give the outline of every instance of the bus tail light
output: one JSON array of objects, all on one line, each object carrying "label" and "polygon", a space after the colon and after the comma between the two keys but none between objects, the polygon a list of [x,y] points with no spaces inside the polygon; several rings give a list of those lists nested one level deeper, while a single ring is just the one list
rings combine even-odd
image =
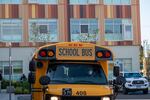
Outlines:
[{"label": "bus tail light", "polygon": [[42,57],[46,57],[47,55],[47,51],[45,50],[41,50],[39,53],[40,56]]},{"label": "bus tail light", "polygon": [[103,50],[104,51],[98,51],[96,54],[97,57],[100,58],[107,58],[111,57],[111,52]]},{"label": "bus tail light", "polygon": [[48,57],[54,57],[55,53],[52,49],[48,50],[49,49],[43,49],[45,50],[40,50],[39,52],[39,56],[43,58]]},{"label": "bus tail light", "polygon": [[103,53],[101,52],[97,52],[97,57],[99,58],[103,57]]},{"label": "bus tail light", "polygon": [[108,58],[112,55],[111,54],[109,51],[105,51],[105,57]]},{"label": "bus tail light", "polygon": [[49,50],[48,52],[48,56],[51,57],[55,56],[54,55],[54,51],[53,50]]}]

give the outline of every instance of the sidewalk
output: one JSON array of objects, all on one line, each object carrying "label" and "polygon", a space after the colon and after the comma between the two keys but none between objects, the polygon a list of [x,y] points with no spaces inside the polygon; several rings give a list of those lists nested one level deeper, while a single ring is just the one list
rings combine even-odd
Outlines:
[{"label": "sidewalk", "polygon": [[[17,95],[16,96],[13,92],[11,95],[11,100],[30,100],[31,99],[29,94]],[[0,100],[9,100],[9,93],[0,93]]]},{"label": "sidewalk", "polygon": [[[30,94],[22,94],[16,95],[13,93],[11,93],[11,100],[30,100],[31,98],[30,99]],[[0,93],[0,100],[9,100],[9,94],[8,92],[7,94],[5,89],[2,89]]]},{"label": "sidewalk", "polygon": [[[0,100],[9,100],[9,93],[0,93]],[[11,100],[17,100],[15,97],[14,93],[12,93],[11,96]]]}]

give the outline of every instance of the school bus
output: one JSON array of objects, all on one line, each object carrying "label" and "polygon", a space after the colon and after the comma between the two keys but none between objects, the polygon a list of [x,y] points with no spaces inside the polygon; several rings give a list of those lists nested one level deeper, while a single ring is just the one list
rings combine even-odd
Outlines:
[{"label": "school bus", "polygon": [[30,83],[32,84],[31,89],[32,96],[32,100],[112,100],[113,94],[113,89],[109,86],[108,81],[108,68],[107,63],[109,60],[113,60],[113,55],[111,51],[112,50],[107,49],[107,48],[90,43],[74,42],[59,42],[61,43],[52,44],[43,46],[38,49],[37,50],[34,54],[32,59],[29,64],[29,68],[30,72],[28,78]]}]

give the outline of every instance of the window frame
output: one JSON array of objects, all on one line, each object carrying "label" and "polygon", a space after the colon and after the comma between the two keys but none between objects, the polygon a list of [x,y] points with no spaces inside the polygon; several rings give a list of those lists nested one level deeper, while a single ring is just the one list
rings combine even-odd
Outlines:
[{"label": "window frame", "polygon": [[[16,61],[12,61],[11,66],[12,77],[11,75],[12,79],[16,80],[20,80],[19,79],[21,75],[23,74],[23,61],[19,60]],[[9,61],[0,61],[1,66],[2,68],[2,72],[3,70],[2,74],[4,78],[4,79],[8,80],[9,75],[9,71],[8,74],[5,74],[5,70],[6,66],[8,69],[6,70],[9,70]],[[14,70],[16,66],[20,66],[19,67],[22,71],[22,72],[18,74],[17,72],[15,75]],[[18,79],[14,79],[16,78],[13,76],[15,76],[19,77]],[[17,69],[18,69],[18,68],[17,67]]]},{"label": "window frame", "polygon": [[8,1],[4,0],[0,0],[0,4],[22,4],[22,0],[17,0],[17,2],[14,1],[16,0],[10,0]]},{"label": "window frame", "polygon": [[[71,41],[81,41],[80,39],[75,39],[75,40],[72,38],[74,35],[78,35],[77,37],[79,37],[79,35],[87,35],[85,34],[87,33],[81,33],[81,25],[88,25],[88,35],[95,35],[96,37],[92,39],[91,39],[88,37],[87,41],[85,38],[85,41],[83,40],[85,42],[95,42],[100,39],[99,34],[100,34],[99,29],[100,31],[99,26],[99,20],[96,18],[83,18],[75,19],[77,18],[73,18],[71,19],[70,20],[70,37]],[[97,34],[93,34],[90,32],[91,22],[90,20],[96,20],[97,29],[95,30],[98,30]],[[76,26],[75,25],[79,27],[78,30],[75,30],[80,32],[78,33],[73,33],[73,29],[72,26]],[[74,24],[74,21],[76,21],[76,24]],[[85,22],[82,21],[86,20],[85,21]],[[92,22],[95,23],[95,22],[96,21]],[[86,21],[87,19],[87,23]],[[94,23],[93,25],[95,25]]]},{"label": "window frame", "polygon": [[[132,1],[131,3],[131,0],[129,0],[129,3],[128,3],[123,2],[127,0],[120,0],[120,4],[119,2],[117,3],[114,2],[114,0],[110,0],[109,4],[107,0],[102,1],[104,2],[104,5],[131,5]],[[118,1],[119,0],[117,0],[117,1]],[[110,4],[110,2],[111,2],[111,3]]]},{"label": "window frame", "polygon": [[[3,41],[3,42],[22,42],[23,41],[23,35],[24,34],[23,31],[24,31],[23,28],[24,26],[23,26],[23,20],[22,19],[0,19],[0,41]],[[16,27],[17,26],[18,27],[18,24],[21,29],[18,28],[18,29],[21,30],[21,33],[19,33],[19,34],[17,33],[20,36],[20,40],[5,40],[5,39],[3,39],[5,35],[5,33],[3,32],[4,31],[4,28],[5,26],[10,27],[11,25],[12,27]],[[10,36],[15,35],[11,33]],[[9,23],[6,25],[4,23]],[[14,21],[17,20],[17,23]],[[15,22],[15,25],[13,24]],[[19,21],[19,22],[18,22]],[[13,23],[12,22],[13,22]]]},{"label": "window frame", "polygon": [[[69,0],[69,4],[72,5],[86,5],[93,4],[94,5],[99,4],[99,0],[96,0],[96,2],[91,2],[94,0],[85,0],[88,1],[84,3],[80,3],[80,0],[78,0],[79,1],[75,3],[72,1],[71,3],[71,0]],[[78,1],[76,0],[74,0],[76,1]],[[81,0],[81,1],[82,1],[83,0]]]},{"label": "window frame", "polygon": [[[29,42],[58,42],[59,40],[58,41],[59,37],[59,30],[58,19],[28,19],[28,30],[29,38]],[[32,22],[33,24],[34,22],[38,25],[37,26],[43,25],[47,25],[48,29],[46,30],[51,31],[51,28],[48,27],[52,24],[51,23],[57,22],[56,23],[57,30],[56,28],[57,33],[56,34],[52,33],[47,33],[48,36],[55,35],[56,35],[56,40],[54,39],[55,40],[51,40],[49,37],[49,40],[44,41],[46,40],[36,40],[36,36],[35,39],[32,40],[31,38],[33,34],[34,33],[30,33],[30,31],[33,29],[30,27]]]},{"label": "window frame", "polygon": [[[129,41],[133,41],[133,24],[132,19],[122,18],[124,19],[120,18],[116,18],[112,19],[113,18],[106,18],[108,19],[104,19],[104,27],[105,37],[105,41],[124,41],[128,40]],[[106,38],[106,35],[109,34],[113,34],[111,35],[116,34],[121,34],[119,33],[115,33],[114,29],[115,31],[115,27],[114,26],[116,25],[121,25],[122,27],[121,32],[122,30],[121,37],[123,39],[116,39],[118,40],[114,39],[110,39],[112,40]],[[126,25],[130,25],[131,27],[131,31],[130,36],[131,34],[131,39],[125,39],[125,27]],[[105,28],[106,30],[106,25],[111,25],[113,27],[112,31],[113,29],[113,33],[106,33],[105,30],[106,32]],[[106,24],[106,22],[105,24],[106,20],[112,20],[112,23],[110,24]],[[121,24],[115,24],[115,20],[121,20]],[[129,21],[131,23],[126,23],[125,21]],[[128,37],[129,37],[129,36],[128,35]]]},{"label": "window frame", "polygon": [[[42,4],[47,5],[45,4],[52,5],[57,5],[59,2],[59,0],[56,0],[56,2],[52,2],[51,0],[44,0],[46,1],[42,0],[28,0],[28,3],[31,4]],[[40,2],[40,1],[44,1],[45,2]]]}]

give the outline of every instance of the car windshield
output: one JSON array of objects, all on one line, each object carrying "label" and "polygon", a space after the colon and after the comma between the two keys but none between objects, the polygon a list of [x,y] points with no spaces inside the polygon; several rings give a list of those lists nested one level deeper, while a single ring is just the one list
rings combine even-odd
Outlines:
[{"label": "car windshield", "polygon": [[51,80],[50,84],[107,84],[107,81],[104,73],[100,65],[96,64],[86,64],[70,63],[60,63],[58,64],[50,64],[48,70],[47,69],[47,74],[50,78]]},{"label": "car windshield", "polygon": [[125,73],[124,76],[126,78],[141,78],[142,77],[140,73]]}]

